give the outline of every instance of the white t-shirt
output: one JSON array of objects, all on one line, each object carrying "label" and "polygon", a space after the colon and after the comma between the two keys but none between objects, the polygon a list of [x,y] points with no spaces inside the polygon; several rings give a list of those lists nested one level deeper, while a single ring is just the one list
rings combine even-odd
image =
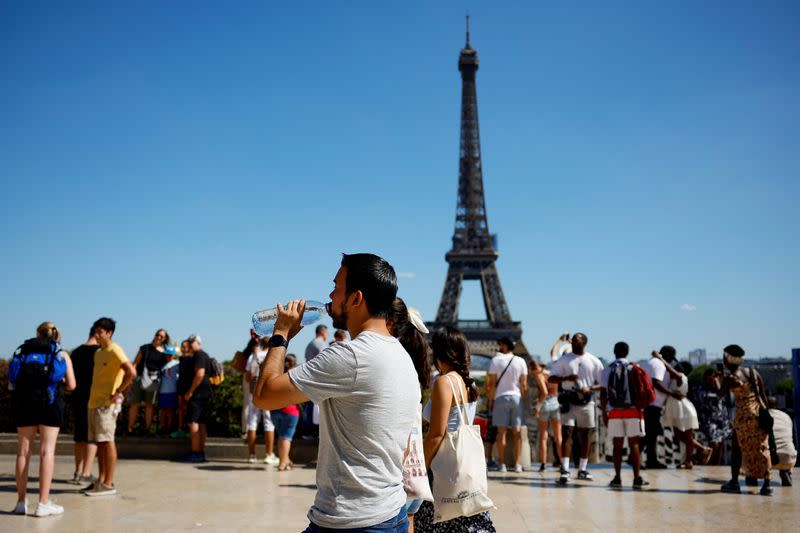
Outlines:
[{"label": "white t-shirt", "polygon": [[[664,364],[660,359],[653,357],[643,367],[651,380],[659,380],[666,389],[670,391],[671,380]],[[654,386],[655,392],[655,399],[651,405],[658,407],[663,407],[667,396],[656,388]]]},{"label": "white t-shirt", "polygon": [[[487,373],[495,376],[497,380],[495,388],[495,399],[504,396],[516,396],[521,397],[520,381],[520,377],[528,375],[528,369],[524,359],[508,352],[508,354],[499,353],[493,357]],[[503,373],[507,366],[508,368],[503,375]]]},{"label": "white t-shirt", "polygon": [[551,376],[565,377],[571,375],[578,375],[577,381],[566,381],[561,384],[564,390],[580,389],[594,386],[600,384],[603,370],[602,362],[594,355],[586,351],[581,355],[577,355],[571,352],[565,354],[557,360],[551,364]]},{"label": "white t-shirt", "polygon": [[402,478],[402,461],[410,430],[414,424],[421,397],[417,375],[411,358],[396,338],[366,331],[349,342],[329,346],[310,361],[289,371],[289,379],[299,390],[320,407],[320,436],[316,474],[317,490],[315,501],[308,514],[309,520],[321,527],[338,529],[364,527],[379,524],[397,515],[406,501]]}]

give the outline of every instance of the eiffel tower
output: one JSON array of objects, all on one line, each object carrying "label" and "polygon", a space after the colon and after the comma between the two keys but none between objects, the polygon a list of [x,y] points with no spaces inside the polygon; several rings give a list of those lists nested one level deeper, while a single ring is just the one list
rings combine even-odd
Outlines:
[{"label": "eiffel tower", "polygon": [[[430,329],[446,326],[458,327],[466,336],[472,352],[493,355],[497,350],[497,340],[507,336],[516,342],[515,353],[528,353],[521,340],[522,331],[520,322],[513,321],[503,293],[495,264],[499,254],[495,248],[496,236],[489,233],[484,194],[477,107],[476,74],[479,64],[477,51],[470,46],[469,16],[467,16],[466,44],[460,53],[458,65],[462,80],[460,151],[458,197],[455,228],[451,250],[447,252],[445,258],[448,264],[448,272],[435,321],[426,323]],[[459,320],[459,302],[463,280],[480,280],[486,320]]]}]

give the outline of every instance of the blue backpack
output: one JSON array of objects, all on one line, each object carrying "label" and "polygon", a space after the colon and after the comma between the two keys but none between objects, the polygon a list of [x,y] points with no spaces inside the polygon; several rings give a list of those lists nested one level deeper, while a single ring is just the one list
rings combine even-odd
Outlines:
[{"label": "blue backpack", "polygon": [[67,366],[66,361],[63,357],[58,357],[58,353],[62,350],[61,346],[55,341],[47,339],[34,338],[27,340],[17,348],[9,364],[9,380],[14,390],[29,392],[46,390],[48,404],[52,404],[55,399],[56,388],[66,375]]}]

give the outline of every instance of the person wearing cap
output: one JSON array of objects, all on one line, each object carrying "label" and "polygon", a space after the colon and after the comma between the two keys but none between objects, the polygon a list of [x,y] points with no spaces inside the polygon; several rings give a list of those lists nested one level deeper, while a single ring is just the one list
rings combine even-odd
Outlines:
[{"label": "person wearing cap", "polygon": [[666,465],[658,461],[657,450],[657,437],[664,434],[661,419],[667,397],[672,396],[671,385],[671,380],[664,361],[671,364],[676,360],[676,349],[669,345],[664,345],[658,352],[654,351],[652,357],[643,367],[650,378],[656,395],[654,401],[644,409],[645,430],[643,451],[646,455],[646,469],[666,469]]},{"label": "person wearing cap", "polygon": [[743,465],[748,476],[764,480],[760,494],[766,496],[771,495],[770,480],[771,461],[769,447],[769,434],[759,425],[759,409],[767,409],[768,404],[762,378],[754,368],[743,368],[745,352],[740,346],[733,344],[724,348],[723,355],[724,372],[722,383],[722,393],[733,392],[736,402],[736,412],[733,423],[734,431],[733,447],[731,461],[731,479],[721,486],[721,491],[729,493],[741,493],[738,478]]},{"label": "person wearing cap", "polygon": [[210,356],[202,350],[202,340],[198,335],[194,334],[188,338],[193,359],[193,377],[190,385],[184,396],[186,403],[186,418],[189,428],[191,453],[184,459],[188,462],[197,463],[205,462],[204,448],[207,436],[208,407],[212,394],[212,388],[208,378],[211,368]]},{"label": "person wearing cap", "polygon": [[524,358],[512,354],[515,344],[510,338],[504,337],[498,341],[499,352],[493,357],[487,375],[486,388],[489,401],[489,408],[492,412],[492,425],[497,427],[497,447],[500,466],[498,471],[505,472],[507,468],[505,462],[506,433],[510,427],[513,440],[515,463],[515,472],[522,473],[521,456],[522,451],[521,428],[524,417],[524,402],[527,391],[528,368]]},{"label": "person wearing cap", "polygon": [[588,339],[584,333],[575,333],[571,340],[572,352],[565,354],[551,365],[551,374],[547,380],[551,383],[560,384],[563,392],[560,396],[568,400],[568,409],[560,414],[565,433],[562,443],[561,458],[562,466],[558,483],[564,485],[570,481],[570,471],[569,467],[573,432],[577,432],[580,440],[580,456],[577,480],[592,481],[593,477],[588,471],[589,445],[589,432],[596,428],[595,397],[594,393],[601,390],[601,378],[603,370],[603,364],[597,357],[585,350]]}]

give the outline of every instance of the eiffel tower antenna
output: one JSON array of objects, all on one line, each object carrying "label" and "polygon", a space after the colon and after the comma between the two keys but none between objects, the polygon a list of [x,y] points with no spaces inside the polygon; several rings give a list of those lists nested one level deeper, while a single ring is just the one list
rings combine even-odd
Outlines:
[{"label": "eiffel tower antenna", "polygon": [[[472,353],[483,353],[492,356],[496,351],[496,341],[507,336],[516,342],[515,353],[528,353],[521,341],[522,330],[520,322],[513,321],[503,293],[495,263],[499,255],[495,246],[495,235],[490,234],[485,204],[477,104],[476,75],[479,65],[477,51],[470,46],[469,18],[467,13],[467,38],[465,48],[461,49],[458,65],[462,80],[461,122],[458,195],[455,226],[451,249],[445,256],[448,266],[448,272],[435,321],[427,323],[430,329],[446,326],[458,327],[467,336]],[[464,280],[479,280],[481,285],[486,320],[460,320],[459,315],[459,303]]]},{"label": "eiffel tower antenna", "polygon": [[470,48],[470,18],[469,11],[467,11],[466,14],[466,48]]}]

